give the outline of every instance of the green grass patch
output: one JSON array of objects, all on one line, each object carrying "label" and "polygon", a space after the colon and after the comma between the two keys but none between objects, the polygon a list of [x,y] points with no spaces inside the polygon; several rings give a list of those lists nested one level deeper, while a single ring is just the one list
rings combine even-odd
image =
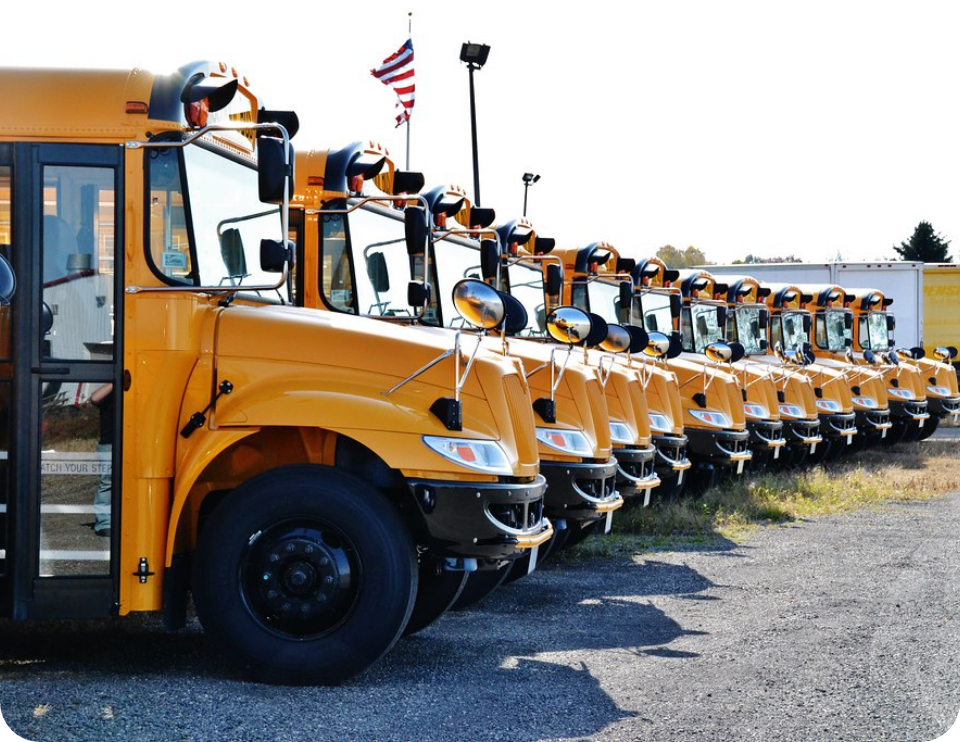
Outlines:
[{"label": "green grass patch", "polygon": [[752,529],[795,522],[810,518],[881,506],[887,503],[925,500],[960,488],[960,441],[929,441],[866,452],[823,465],[800,470],[745,474],[709,491],[697,499],[686,495],[672,502],[661,502],[654,489],[651,505],[646,508],[628,505],[615,515],[613,533],[605,538],[591,538],[569,552],[571,557],[625,555],[644,551],[704,547],[738,541]]}]

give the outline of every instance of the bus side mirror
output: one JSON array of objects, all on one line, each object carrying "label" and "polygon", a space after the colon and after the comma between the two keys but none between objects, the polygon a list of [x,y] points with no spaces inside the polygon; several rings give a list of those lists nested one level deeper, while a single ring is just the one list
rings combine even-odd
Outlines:
[{"label": "bus side mirror", "polygon": [[260,263],[262,271],[277,273],[282,272],[284,265],[293,263],[294,249],[294,244],[291,240],[278,241],[280,240],[261,239],[260,250]]},{"label": "bus side mirror", "polygon": [[546,291],[548,295],[553,296],[559,295],[562,289],[562,271],[561,266],[555,263],[548,263],[546,271]]},{"label": "bus side mirror", "polygon": [[413,307],[422,307],[428,304],[430,299],[431,291],[430,285],[420,281],[411,281],[408,283],[407,296],[407,305]]},{"label": "bus side mirror", "polygon": [[853,325],[853,316],[849,313],[844,313],[844,329],[852,329]]},{"label": "bus side mirror", "polygon": [[723,306],[719,306],[717,309],[718,325],[721,331],[726,331],[727,323],[727,308]]},{"label": "bus side mirror", "polygon": [[408,206],[404,212],[404,219],[405,241],[408,255],[413,256],[423,255],[428,234],[427,214],[421,206]]},{"label": "bus side mirror", "polygon": [[808,337],[811,330],[812,324],[812,317],[809,315],[803,315],[802,322],[803,331]]},{"label": "bus side mirror", "polygon": [[[12,299],[16,290],[16,278],[12,267],[5,257],[0,254],[0,305],[8,305]],[[50,324],[52,325],[52,312]]]},{"label": "bus side mirror", "polygon": [[682,306],[682,297],[676,293],[670,293],[670,305],[672,317],[675,319],[680,317]]},{"label": "bus side mirror", "polygon": [[619,285],[619,304],[622,312],[626,312],[625,321],[629,321],[629,310],[631,309],[633,293],[632,283],[628,281],[621,281]]},{"label": "bus side mirror", "polygon": [[[848,348],[852,348],[853,346],[853,339],[848,337],[844,339],[844,347]],[[892,348],[893,344],[891,341],[890,348],[891,346]]]},{"label": "bus side mirror", "polygon": [[761,331],[765,331],[768,326],[768,314],[764,311],[760,311],[758,314],[758,326]]},{"label": "bus side mirror", "polygon": [[895,316],[887,313],[886,318],[887,331],[890,332],[895,330],[896,324]]},{"label": "bus side mirror", "polygon": [[369,255],[366,260],[366,268],[368,277],[375,292],[382,293],[389,291],[390,287],[389,275],[384,253],[380,252],[374,252]]},{"label": "bus side mirror", "polygon": [[291,145],[289,152],[288,165],[284,161],[284,140],[274,137],[261,137],[257,139],[258,179],[259,198],[262,203],[282,204],[284,199],[284,187],[288,189],[287,195],[288,201],[293,196],[294,170],[294,153]]},{"label": "bus side mirror", "polygon": [[497,271],[500,255],[499,244],[497,240],[489,239],[483,239],[480,245],[480,261],[481,275],[484,280],[495,279],[497,276]]},{"label": "bus side mirror", "polygon": [[762,352],[766,352],[768,349],[768,343],[766,339],[761,338],[758,343],[759,347]]}]

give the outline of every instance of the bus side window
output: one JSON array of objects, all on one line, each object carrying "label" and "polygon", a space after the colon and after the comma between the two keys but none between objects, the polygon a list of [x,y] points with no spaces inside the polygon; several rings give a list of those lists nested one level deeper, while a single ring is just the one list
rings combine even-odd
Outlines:
[{"label": "bus side window", "polygon": [[321,258],[320,263],[322,291],[328,303],[338,310],[356,314],[356,307],[349,254],[347,250],[344,216],[337,214],[321,215]]}]

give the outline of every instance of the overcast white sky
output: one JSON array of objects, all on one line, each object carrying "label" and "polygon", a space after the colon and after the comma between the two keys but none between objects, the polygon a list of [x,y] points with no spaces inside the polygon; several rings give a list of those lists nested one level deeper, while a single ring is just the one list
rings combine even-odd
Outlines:
[{"label": "overcast white sky", "polygon": [[424,171],[428,185],[450,181],[472,189],[467,73],[458,60],[460,43],[470,39],[492,46],[488,64],[477,76],[482,201],[505,220],[521,214],[525,170],[543,175],[530,192],[529,214],[539,231],[569,245],[608,240],[627,255],[646,256],[663,244],[698,246],[713,262],[728,262],[749,252],[767,256],[794,253],[811,260],[892,258],[891,244],[908,238],[918,221],[928,220],[960,250],[960,136],[958,96],[960,4],[947,2],[594,2],[573,4],[538,2],[391,2],[235,4],[131,3],[102,0],[97,3],[16,3],[5,6],[0,64],[171,69],[198,57],[226,61],[248,75],[270,107],[294,107],[302,119],[297,148],[339,147],[358,138],[384,141],[403,166],[404,131],[393,127],[394,95],[368,73],[406,39],[407,10],[412,10],[418,86],[412,133],[412,167]]}]

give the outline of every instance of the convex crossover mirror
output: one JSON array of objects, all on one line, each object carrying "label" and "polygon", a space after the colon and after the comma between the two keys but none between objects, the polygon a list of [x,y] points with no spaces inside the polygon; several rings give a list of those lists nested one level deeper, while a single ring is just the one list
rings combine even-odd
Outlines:
[{"label": "convex crossover mirror", "polygon": [[454,286],[452,294],[454,305],[463,319],[475,328],[487,330],[497,328],[504,319],[506,314],[506,308],[499,292],[484,282],[474,279],[462,279]]},{"label": "convex crossover mirror", "polygon": [[566,344],[578,344],[584,341],[589,335],[593,327],[590,317],[580,309],[570,306],[561,306],[550,313],[546,319],[547,331],[554,340]]},{"label": "convex crossover mirror", "polygon": [[[16,278],[13,270],[10,264],[4,256],[0,255],[0,305],[8,305],[12,299],[16,290]],[[52,327],[52,313],[50,323]]]}]

